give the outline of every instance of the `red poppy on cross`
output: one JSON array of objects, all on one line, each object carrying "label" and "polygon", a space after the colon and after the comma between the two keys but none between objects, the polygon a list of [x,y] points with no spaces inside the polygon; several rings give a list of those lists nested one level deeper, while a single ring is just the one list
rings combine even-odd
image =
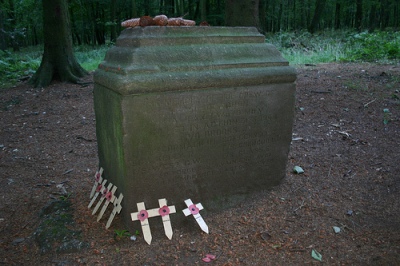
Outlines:
[{"label": "red poppy on cross", "polygon": [[103,168],[100,168],[99,171],[96,172],[95,177],[95,183],[92,189],[90,194],[90,198],[92,198],[94,195],[99,184],[101,184],[103,180],[102,176],[103,170]]}]

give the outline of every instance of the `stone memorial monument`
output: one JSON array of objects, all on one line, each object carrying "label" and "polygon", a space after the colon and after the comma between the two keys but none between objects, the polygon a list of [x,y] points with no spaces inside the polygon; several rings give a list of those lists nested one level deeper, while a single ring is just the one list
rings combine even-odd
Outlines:
[{"label": "stone memorial monument", "polygon": [[[267,189],[278,184],[285,175],[286,164],[292,133],[296,73],[273,45],[265,43],[265,38],[254,28],[234,27],[137,27],[125,29],[118,38],[114,47],[109,50],[94,76],[95,85],[94,94],[99,161],[104,170],[104,176],[119,188],[124,195],[122,213],[126,225],[132,229],[130,213],[137,211],[136,203],[144,201],[149,208],[157,207],[158,199],[165,198],[179,210],[185,209],[184,200],[190,198],[203,204],[206,211],[217,211],[232,205],[252,192]],[[172,222],[178,215],[173,215]]]}]

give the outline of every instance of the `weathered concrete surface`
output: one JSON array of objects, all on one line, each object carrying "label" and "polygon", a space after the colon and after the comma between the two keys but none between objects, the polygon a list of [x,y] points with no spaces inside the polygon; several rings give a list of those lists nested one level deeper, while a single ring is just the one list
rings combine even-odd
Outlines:
[{"label": "weathered concrete surface", "polygon": [[171,215],[173,221],[179,222],[184,215],[179,211],[185,207],[183,201],[189,197],[195,202],[202,202],[207,210],[216,211],[233,204],[253,191],[267,189],[278,184],[284,176],[292,130],[296,72],[273,46],[264,43],[264,37],[253,28],[199,27],[147,27],[127,29],[122,32],[115,46],[109,50],[104,61],[95,74],[95,106],[100,166],[105,169],[104,174],[124,195],[122,215],[130,229],[139,226],[130,221],[130,212],[137,212],[136,203],[144,201],[148,209],[158,207],[158,198],[166,198],[169,204],[175,204],[179,213]]}]

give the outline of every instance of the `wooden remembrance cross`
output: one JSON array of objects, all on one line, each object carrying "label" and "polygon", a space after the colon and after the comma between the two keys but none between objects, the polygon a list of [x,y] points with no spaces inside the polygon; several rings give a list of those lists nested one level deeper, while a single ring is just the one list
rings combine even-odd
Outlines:
[{"label": "wooden remembrance cross", "polygon": [[193,216],[196,220],[202,230],[208,234],[209,232],[208,226],[207,225],[202,217],[199,212],[199,211],[204,209],[201,203],[195,204],[190,200],[192,199],[189,199],[185,200],[185,204],[189,207],[185,209],[184,208],[183,212],[185,216],[192,214]]},{"label": "wooden remembrance cross", "polygon": [[106,229],[109,228],[116,214],[120,213],[122,209],[121,203],[123,198],[122,192],[117,198],[116,193],[117,187],[110,182],[106,188],[107,180],[102,177],[103,169],[104,168],[100,168],[100,170],[96,172],[95,177],[95,183],[91,191],[90,196],[91,200],[88,206],[89,210],[96,200],[99,195],[101,194],[100,200],[99,200],[92,213],[93,216],[100,207],[104,201],[104,204],[99,214],[98,213],[97,222],[101,219],[105,212],[109,204],[112,203],[113,209],[109,218],[106,224]]},{"label": "wooden remembrance cross", "polygon": [[140,220],[142,229],[145,241],[150,245],[152,240],[152,237],[148,220],[148,218],[159,216],[161,216],[163,221],[164,228],[166,236],[171,240],[173,235],[171,223],[168,215],[176,212],[175,206],[167,206],[167,202],[166,199],[159,199],[159,208],[149,209],[151,210],[146,210],[144,202],[137,203],[138,211],[139,212],[131,213],[131,217],[132,221]]}]

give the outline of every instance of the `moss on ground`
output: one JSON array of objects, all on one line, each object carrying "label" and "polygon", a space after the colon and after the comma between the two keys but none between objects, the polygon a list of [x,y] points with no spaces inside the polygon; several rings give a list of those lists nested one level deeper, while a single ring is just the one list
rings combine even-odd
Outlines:
[{"label": "moss on ground", "polygon": [[76,252],[88,246],[88,244],[81,241],[81,231],[76,230],[76,225],[73,219],[71,202],[67,199],[65,200],[59,200],[50,202],[47,206],[42,209],[40,214],[41,218],[41,222],[34,234],[35,239],[39,246],[42,253],[45,253],[54,251],[58,253],[69,253]]}]

